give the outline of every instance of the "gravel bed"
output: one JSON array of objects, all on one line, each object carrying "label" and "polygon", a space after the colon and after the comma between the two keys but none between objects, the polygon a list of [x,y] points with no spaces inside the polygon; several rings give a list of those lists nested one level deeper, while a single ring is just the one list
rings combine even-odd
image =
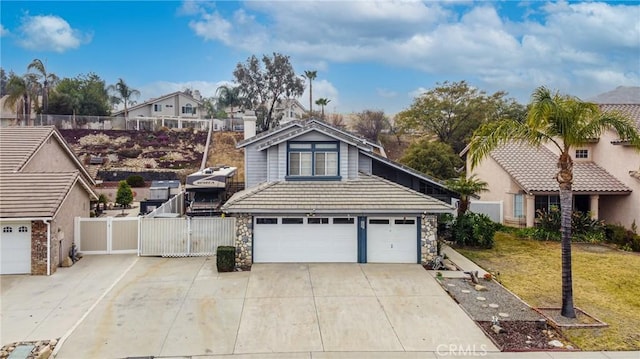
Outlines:
[{"label": "gravel bed", "polygon": [[469,279],[451,278],[443,278],[440,283],[449,293],[466,311],[471,318],[476,321],[486,321],[490,322],[495,315],[501,321],[529,321],[534,322],[545,318],[543,316],[531,308],[495,281],[480,280],[480,285],[486,287],[487,291],[477,291],[474,284]]},{"label": "gravel bed", "polygon": [[[518,351],[577,350],[571,344],[564,340],[560,334],[554,329],[550,327],[546,329],[540,329],[537,322],[519,321],[506,321],[499,324],[505,329],[505,333],[496,334],[491,330],[492,323],[482,321],[477,324],[486,331],[494,340],[503,351]],[[549,344],[553,341],[561,343],[562,347]]]}]

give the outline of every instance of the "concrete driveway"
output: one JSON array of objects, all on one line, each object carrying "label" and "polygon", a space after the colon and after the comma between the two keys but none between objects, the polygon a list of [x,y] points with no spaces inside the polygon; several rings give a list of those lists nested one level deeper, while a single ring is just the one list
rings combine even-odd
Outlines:
[{"label": "concrete driveway", "polygon": [[[80,322],[69,320],[61,324],[58,334],[49,331],[43,339],[62,336],[70,332],[56,358],[116,358],[142,356],[179,356],[262,353],[289,353],[307,358],[311,352],[426,352],[433,352],[454,346],[482,350],[497,351],[490,341],[420,265],[379,264],[255,264],[251,272],[217,273],[214,258],[140,258]],[[95,283],[86,283],[93,291],[103,279],[97,277]],[[75,295],[82,295],[83,289],[75,286]],[[3,287],[3,334],[5,325]],[[66,322],[78,323],[74,327]]]}]

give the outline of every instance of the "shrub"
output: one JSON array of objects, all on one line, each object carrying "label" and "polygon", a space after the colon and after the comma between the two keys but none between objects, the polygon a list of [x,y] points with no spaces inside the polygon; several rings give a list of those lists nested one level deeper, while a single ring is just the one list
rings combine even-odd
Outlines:
[{"label": "shrub", "polygon": [[119,149],[118,153],[121,157],[130,158],[136,158],[142,153],[142,149],[130,148],[124,148],[120,150]]},{"label": "shrub", "polygon": [[122,205],[123,209],[133,202],[133,193],[130,187],[126,181],[120,181],[118,187],[116,195],[116,203]]},{"label": "shrub", "polygon": [[[596,243],[604,240],[604,222],[591,218],[589,213],[574,211],[571,218],[571,225],[572,241]],[[542,210],[537,211],[538,227],[534,230],[527,232],[525,236],[531,238],[539,240],[561,240],[561,235],[560,231],[561,223],[561,213],[560,209],[553,206],[549,212]]]},{"label": "shrub", "polygon": [[452,225],[455,219],[452,214],[448,213],[442,213],[437,216],[437,234],[439,239],[447,240],[451,240],[452,235],[451,230]]},{"label": "shrub", "polygon": [[494,235],[496,231],[496,227],[489,217],[485,215],[468,212],[458,216],[452,226],[452,237],[456,244],[462,246],[467,246],[488,248],[492,248],[494,243]]},{"label": "shrub", "polygon": [[621,225],[607,224],[605,227],[605,238],[606,242],[615,244],[624,250],[628,250],[638,252],[640,252],[640,236],[633,231],[627,229]]},{"label": "shrub", "polygon": [[127,177],[126,181],[129,186],[134,187],[144,187],[145,183],[144,179],[142,176],[138,175],[132,175],[128,177]]},{"label": "shrub", "polygon": [[218,246],[216,254],[216,263],[218,272],[230,272],[234,270],[235,264],[235,247],[231,246]]}]

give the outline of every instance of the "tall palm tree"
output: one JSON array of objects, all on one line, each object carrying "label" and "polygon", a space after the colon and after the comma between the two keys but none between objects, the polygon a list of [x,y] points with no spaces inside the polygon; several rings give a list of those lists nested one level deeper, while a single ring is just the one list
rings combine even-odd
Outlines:
[{"label": "tall palm tree", "polygon": [[557,148],[559,154],[557,164],[559,170],[556,176],[559,186],[561,214],[562,256],[562,303],[561,316],[576,318],[573,302],[571,258],[571,227],[573,164],[570,154],[571,149],[585,145],[591,140],[600,136],[607,128],[617,132],[621,139],[627,140],[634,146],[640,149],[640,134],[631,120],[617,113],[602,113],[596,104],[584,102],[575,97],[553,93],[545,87],[540,87],[534,91],[526,121],[505,120],[485,124],[475,132],[470,144],[469,155],[473,168],[494,149],[510,141],[519,141],[538,147],[546,143]]},{"label": "tall palm tree", "polygon": [[136,89],[132,88],[120,77],[119,80],[115,85],[109,85],[108,90],[113,93],[111,99],[114,104],[124,103],[124,115],[125,119],[128,118],[128,105],[133,105],[137,102],[132,98],[140,96],[140,92]]},{"label": "tall palm tree", "polygon": [[239,86],[234,86],[224,85],[219,87],[216,91],[218,98],[217,104],[220,110],[223,110],[230,107],[231,128],[233,131],[234,125],[234,107],[241,107],[245,103],[245,99],[242,94],[241,90]]},{"label": "tall palm tree", "polygon": [[469,207],[470,201],[470,197],[476,194],[488,190],[488,184],[481,180],[477,179],[475,175],[469,177],[463,176],[459,178],[447,181],[447,187],[456,192],[460,194],[461,196],[458,208],[458,215],[462,215],[465,214]]},{"label": "tall palm tree", "polygon": [[56,75],[52,73],[48,73],[44,64],[40,59],[35,59],[28,65],[27,69],[30,70],[34,69],[36,71],[35,75],[36,75],[38,81],[41,81],[40,85],[41,89],[42,101],[42,112],[46,114],[48,111],[48,104],[49,92],[50,88],[55,86],[59,79]]},{"label": "tall palm tree", "polygon": [[304,78],[305,76],[309,81],[309,118],[311,118],[313,112],[312,109],[312,103],[313,105],[312,98],[312,82],[317,76],[317,71],[315,70],[306,70],[304,74]]},{"label": "tall palm tree", "polygon": [[321,106],[321,115],[323,121],[325,119],[325,115],[324,108],[331,100],[330,100],[326,98],[319,98],[315,103],[320,106]]},{"label": "tall palm tree", "polygon": [[17,120],[20,125],[26,120],[27,125],[31,125],[31,112],[33,101],[37,101],[37,89],[38,91],[37,81],[34,74],[28,74],[21,76],[11,73],[6,85],[7,97],[5,104],[6,107],[15,107]]}]

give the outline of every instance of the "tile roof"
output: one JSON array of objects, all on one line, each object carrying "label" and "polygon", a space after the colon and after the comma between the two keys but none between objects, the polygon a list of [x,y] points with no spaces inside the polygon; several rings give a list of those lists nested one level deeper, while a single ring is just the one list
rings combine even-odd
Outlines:
[{"label": "tile roof", "polygon": [[0,129],[0,172],[12,172],[19,171],[22,167],[48,137],[52,135],[53,127],[28,127],[16,126],[14,127],[5,127]]},{"label": "tile roof", "polygon": [[[557,171],[557,156],[544,146],[536,148],[517,142],[511,142],[491,152],[491,156],[526,192],[555,192],[559,191],[556,175]],[[601,167],[590,161],[574,161],[573,172],[574,177],[572,188],[574,192],[593,193],[628,193],[632,190]]]},{"label": "tile roof", "polygon": [[449,212],[454,211],[453,207],[441,201],[376,176],[361,174],[357,179],[345,181],[285,181],[264,183],[260,185],[235,194],[222,208],[225,212],[242,213],[347,213],[355,215],[362,213],[427,213]]},{"label": "tile roof", "polygon": [[79,172],[50,173],[45,174],[37,173],[0,173],[0,218],[22,218],[53,217],[58,210],[67,194],[79,177]]},{"label": "tile roof", "polygon": [[638,129],[640,130],[640,104],[599,104],[601,111],[606,112],[618,112],[624,115],[629,117],[631,120],[635,122]]}]

